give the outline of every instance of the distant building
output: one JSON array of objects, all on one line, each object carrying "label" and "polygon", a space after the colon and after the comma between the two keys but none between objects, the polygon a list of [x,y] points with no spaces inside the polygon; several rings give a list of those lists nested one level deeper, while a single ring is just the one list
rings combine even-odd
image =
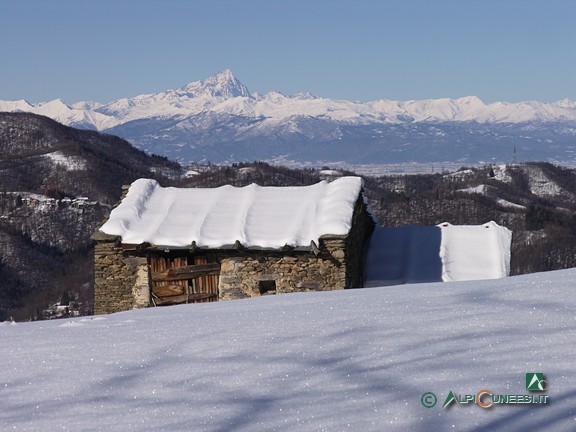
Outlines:
[{"label": "distant building", "polygon": [[84,207],[84,206],[88,204],[88,197],[76,197],[72,202],[72,206],[78,208]]},{"label": "distant building", "polygon": [[108,220],[95,234],[95,313],[100,314],[158,305],[245,298],[268,294],[363,287],[364,249],[375,225],[362,193],[363,183],[359,177],[343,177],[330,183],[325,182],[303,187],[261,187],[254,184],[241,188],[226,186],[211,189],[177,188],[162,188],[155,180],[139,179],[125,190],[125,195]]}]

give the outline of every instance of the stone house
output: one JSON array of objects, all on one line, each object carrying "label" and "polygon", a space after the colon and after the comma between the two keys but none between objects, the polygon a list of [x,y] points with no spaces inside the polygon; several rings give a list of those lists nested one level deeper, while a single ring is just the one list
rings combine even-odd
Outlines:
[{"label": "stone house", "polygon": [[95,292],[94,313],[101,314],[159,305],[237,299],[277,293],[342,289],[363,287],[364,250],[375,224],[364,197],[362,179],[357,177],[343,177],[329,183],[324,181],[311,186],[297,187],[261,187],[254,184],[241,188],[226,186],[215,188],[163,188],[155,180],[139,179],[125,189],[121,202],[111,213],[110,217],[93,236],[95,243]]}]

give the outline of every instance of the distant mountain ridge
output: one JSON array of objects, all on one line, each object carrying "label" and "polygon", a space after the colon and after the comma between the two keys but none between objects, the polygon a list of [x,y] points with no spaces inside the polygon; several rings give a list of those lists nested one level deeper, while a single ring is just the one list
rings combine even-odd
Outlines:
[{"label": "distant mountain ridge", "polygon": [[304,162],[336,162],[365,163],[461,161],[467,163],[486,161],[509,161],[513,146],[518,146],[526,160],[546,160],[557,162],[574,158],[572,145],[576,134],[576,101],[566,99],[552,103],[534,101],[517,103],[501,102],[486,104],[474,96],[452,99],[393,101],[384,99],[365,102],[325,99],[303,92],[288,97],[276,91],[265,94],[252,93],[228,69],[204,80],[188,84],[178,89],[117,100],[105,105],[94,102],[78,102],[70,105],[60,99],[33,105],[25,101],[0,101],[0,111],[24,111],[44,115],[70,126],[107,132],[127,139],[139,148],[184,162],[195,161],[231,162],[260,159],[270,161],[282,159]]}]

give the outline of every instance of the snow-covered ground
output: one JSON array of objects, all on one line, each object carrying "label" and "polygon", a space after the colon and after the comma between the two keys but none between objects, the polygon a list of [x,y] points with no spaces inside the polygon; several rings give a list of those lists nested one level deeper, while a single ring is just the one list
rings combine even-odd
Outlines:
[{"label": "snow-covered ground", "polygon": [[[409,431],[576,430],[576,297],[573,292],[576,269],[502,279],[468,282],[418,284],[331,292],[290,294],[224,302],[148,309],[101,316],[31,323],[0,324],[2,367],[0,371],[0,430],[35,431],[276,431]],[[548,404],[534,405],[496,405],[486,410],[475,404],[441,407],[451,390],[458,395],[473,394],[485,389],[497,394],[526,395],[526,372],[543,372],[547,381]],[[425,392],[434,392],[439,403],[430,409],[423,406],[420,399]]]},{"label": "snow-covered ground", "polygon": [[56,151],[49,153],[45,154],[45,157],[49,158],[53,163],[57,164],[62,168],[67,171],[86,170],[86,160],[79,156],[69,156],[65,155],[60,151]]}]

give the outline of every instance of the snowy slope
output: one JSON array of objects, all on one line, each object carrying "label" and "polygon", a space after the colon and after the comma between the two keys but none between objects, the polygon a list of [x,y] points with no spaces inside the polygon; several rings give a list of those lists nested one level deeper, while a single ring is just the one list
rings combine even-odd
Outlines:
[{"label": "snowy slope", "polygon": [[70,126],[88,129],[106,129],[118,125],[120,122],[116,119],[88,109],[76,108],[67,104],[62,99],[56,99],[48,102],[31,106],[28,110],[24,105],[24,110],[21,106],[18,110],[46,116],[63,124]]},{"label": "snowy slope", "polygon": [[[443,283],[329,292],[291,294],[225,302],[159,308],[61,321],[10,324],[0,323],[2,367],[0,371],[0,429],[24,431],[260,431],[445,431],[541,430],[572,431],[576,429],[575,383],[576,299],[572,292],[576,269],[489,281]],[[525,373],[544,372],[550,401],[547,405],[496,405],[487,411],[474,404],[441,408],[449,392],[472,395],[484,388],[498,394],[526,394]],[[424,392],[435,392],[439,403],[427,409],[420,402]]]},{"label": "snowy slope", "polygon": [[22,111],[26,112],[31,110],[34,107],[25,100],[17,100],[13,101],[9,100],[10,101],[0,101],[0,111],[7,112],[17,112]]}]

